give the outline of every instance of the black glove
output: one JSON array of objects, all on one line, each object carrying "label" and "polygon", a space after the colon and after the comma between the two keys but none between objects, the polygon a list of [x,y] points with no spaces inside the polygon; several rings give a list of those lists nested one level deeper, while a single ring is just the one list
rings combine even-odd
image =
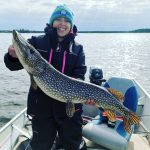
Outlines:
[{"label": "black glove", "polygon": [[46,24],[46,26],[44,30],[45,34],[49,36],[50,41],[52,45],[52,48],[55,49],[56,49],[58,44],[58,40],[57,29],[53,27],[49,24]]}]

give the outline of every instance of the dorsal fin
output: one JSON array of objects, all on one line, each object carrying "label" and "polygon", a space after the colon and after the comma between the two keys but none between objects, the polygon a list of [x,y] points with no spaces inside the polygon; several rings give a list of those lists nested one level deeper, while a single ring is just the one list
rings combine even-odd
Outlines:
[{"label": "dorsal fin", "polygon": [[111,88],[107,88],[108,91],[118,100],[122,102],[124,101],[124,95],[119,91]]}]

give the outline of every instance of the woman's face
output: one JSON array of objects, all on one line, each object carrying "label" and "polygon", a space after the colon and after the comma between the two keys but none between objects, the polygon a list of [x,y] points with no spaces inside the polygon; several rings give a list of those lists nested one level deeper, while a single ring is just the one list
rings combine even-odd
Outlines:
[{"label": "woman's face", "polygon": [[53,27],[57,29],[57,33],[59,37],[63,37],[67,35],[70,31],[71,29],[71,25],[68,19],[60,17],[60,18],[55,19],[53,23]]}]

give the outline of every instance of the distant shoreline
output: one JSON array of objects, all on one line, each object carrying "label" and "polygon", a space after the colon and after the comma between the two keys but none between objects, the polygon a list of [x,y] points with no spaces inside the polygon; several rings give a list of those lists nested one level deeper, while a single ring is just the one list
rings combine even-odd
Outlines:
[{"label": "distant shoreline", "polygon": [[[78,31],[78,33],[150,33],[150,29],[136,29],[138,30],[124,31]],[[37,31],[29,30],[21,29],[17,31],[21,32],[19,33],[42,33],[45,31]],[[0,30],[0,33],[12,33],[12,30]]]}]

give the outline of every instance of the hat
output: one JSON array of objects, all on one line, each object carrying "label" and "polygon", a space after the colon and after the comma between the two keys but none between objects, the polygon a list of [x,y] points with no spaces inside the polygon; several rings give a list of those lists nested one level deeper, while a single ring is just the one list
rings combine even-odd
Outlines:
[{"label": "hat", "polygon": [[63,17],[68,19],[71,25],[72,28],[73,24],[73,19],[74,15],[72,11],[65,5],[58,5],[53,12],[50,18],[49,23],[51,25],[53,25],[53,23],[56,18]]}]

